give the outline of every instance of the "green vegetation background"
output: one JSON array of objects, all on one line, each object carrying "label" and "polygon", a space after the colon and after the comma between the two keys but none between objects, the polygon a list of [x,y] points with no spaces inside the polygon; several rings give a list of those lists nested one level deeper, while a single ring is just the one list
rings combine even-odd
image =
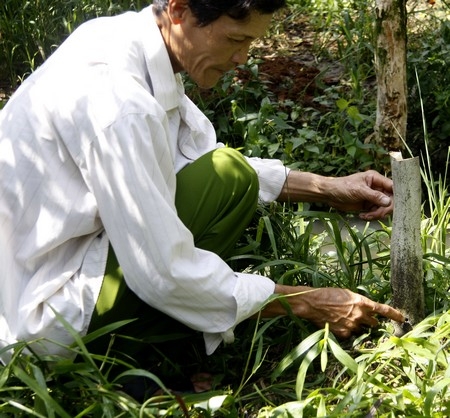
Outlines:
[{"label": "green vegetation background", "polygon": [[[450,353],[449,349],[450,319],[448,312],[450,266],[447,236],[450,219],[447,179],[449,148],[449,96],[450,28],[447,2],[409,2],[409,42],[408,63],[409,103],[408,146],[415,155],[422,155],[423,193],[422,245],[424,253],[424,283],[428,318],[403,338],[392,336],[389,322],[348,342],[339,342],[326,330],[317,330],[296,318],[279,318],[269,321],[253,321],[238,327],[236,344],[222,348],[204,364],[217,376],[213,393],[176,395],[168,390],[142,404],[121,391],[126,376],[145,376],[159,387],[166,388],[159,377],[128,365],[124,376],[110,375],[111,357],[88,354],[84,345],[86,341],[75,334],[76,343],[72,348],[81,361],[75,363],[56,358],[43,358],[26,351],[26,345],[17,343],[12,363],[0,369],[0,416],[96,416],[170,416],[291,417],[330,416],[339,417],[437,417],[449,415]],[[267,38],[255,44],[248,64],[226,76],[212,92],[200,91],[186,78],[187,92],[214,122],[220,140],[241,149],[245,155],[280,158],[289,166],[328,175],[341,175],[371,167],[390,174],[386,152],[368,141],[375,117],[376,83],[373,70],[372,28],[374,1],[337,0],[290,0],[287,10],[277,15]],[[390,223],[362,224],[318,206],[285,206],[276,204],[261,208],[229,262],[236,269],[267,275],[278,283],[346,287],[388,304],[390,296],[389,240],[391,231]],[[9,95],[27,75],[37,68],[78,25],[91,18],[144,8],[146,1],[69,0],[3,0],[0,6],[0,109]],[[271,83],[259,73],[264,58],[275,54],[298,59],[308,52],[319,70],[311,82],[315,88],[313,101],[280,99]],[[339,80],[327,84],[325,76],[338,67]],[[297,81],[285,78],[287,90]],[[119,323],[102,332],[114,333]]]}]

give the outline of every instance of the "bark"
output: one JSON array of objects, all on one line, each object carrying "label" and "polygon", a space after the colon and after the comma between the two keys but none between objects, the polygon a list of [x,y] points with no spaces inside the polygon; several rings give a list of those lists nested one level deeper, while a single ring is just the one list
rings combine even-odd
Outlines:
[{"label": "bark", "polygon": [[406,140],[407,110],[406,51],[407,43],[407,25],[406,0],[376,0],[376,12],[375,35],[376,40],[375,55],[375,68],[377,80],[377,111],[374,132],[375,141],[389,151],[401,150],[404,146],[402,140]]},{"label": "bark", "polygon": [[423,256],[421,242],[421,182],[419,161],[418,157],[403,160],[400,152],[392,152],[391,157],[392,174],[394,185],[394,208],[391,244],[391,283],[393,295],[392,300],[392,305],[401,311],[408,320],[406,324],[394,324],[396,335],[401,335],[424,318],[424,310],[423,268],[422,263]]}]

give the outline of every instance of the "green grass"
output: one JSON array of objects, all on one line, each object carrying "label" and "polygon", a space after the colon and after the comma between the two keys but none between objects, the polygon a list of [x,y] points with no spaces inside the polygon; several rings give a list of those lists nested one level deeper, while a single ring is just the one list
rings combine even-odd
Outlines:
[{"label": "green grass", "polygon": [[25,0],[3,0],[0,5],[0,70],[4,78],[8,79],[11,85],[15,87],[41,64],[62,42],[78,26],[85,21],[100,16],[117,14],[126,10],[142,8],[144,4],[139,0],[135,1],[131,0],[118,1],[100,0],[35,0],[31,1]]},{"label": "green grass", "polygon": [[[113,377],[110,373],[114,358],[89,354],[84,343],[104,333],[114,333],[118,323],[82,339],[74,332],[75,345],[71,348],[81,360],[74,363],[63,358],[44,357],[25,352],[26,344],[16,344],[13,361],[5,367],[0,367],[0,412],[17,416],[218,416],[237,417],[246,416],[264,417],[295,416],[363,417],[372,412],[374,416],[411,417],[446,416],[450,403],[450,396],[447,389],[450,377],[449,350],[450,316],[448,312],[449,259],[441,240],[448,229],[449,205],[435,207],[431,216],[422,216],[426,227],[423,238],[436,252],[427,246],[424,259],[427,318],[401,338],[395,337],[391,323],[384,321],[379,329],[369,331],[349,341],[337,341],[327,328],[318,331],[306,322],[294,317],[249,321],[237,329],[237,342],[221,348],[208,361],[218,378],[213,392],[177,396],[168,390],[140,404],[122,391],[123,379],[129,375],[146,376],[165,391],[164,381],[154,374],[124,364],[125,370],[122,375]],[[389,245],[390,227],[387,222],[355,228],[351,219],[343,219],[339,214],[294,208],[276,204],[261,210],[230,262],[247,271],[267,275],[279,283],[336,286],[347,287],[366,294],[379,302],[389,302]],[[442,184],[429,185],[439,202],[444,201]],[[430,231],[439,231],[430,241]]]},{"label": "green grass", "polygon": [[[89,353],[85,344],[102,332],[115,334],[118,323],[82,339],[74,333],[76,343],[70,349],[78,359],[77,363],[58,357],[38,356],[21,343],[11,346],[15,353],[10,364],[0,367],[0,417],[121,417],[313,417],[437,417],[449,415],[450,398],[449,331],[450,253],[447,246],[450,218],[447,172],[432,167],[436,150],[444,150],[448,167],[449,149],[445,141],[447,106],[448,25],[427,14],[430,30],[423,37],[415,29],[424,29],[428,25],[415,26],[409,61],[415,65],[414,79],[423,89],[424,100],[419,108],[412,107],[412,118],[422,121],[412,134],[414,150],[421,149],[424,187],[422,242],[427,318],[402,338],[393,337],[390,322],[349,341],[337,341],[327,328],[320,330],[295,317],[248,321],[237,327],[235,344],[221,347],[205,363],[216,376],[214,391],[201,394],[177,395],[166,389],[164,378],[124,363],[122,376],[112,375],[112,364],[117,361],[108,353],[102,356]],[[305,15],[314,35],[312,49],[318,60],[336,60],[345,64],[346,70],[341,83],[323,90],[315,99],[327,112],[322,113],[293,102],[278,103],[258,78],[258,55],[242,69],[251,74],[245,86],[228,75],[212,95],[201,95],[191,86],[189,91],[215,123],[220,139],[240,148],[246,155],[273,156],[296,168],[335,175],[386,162],[376,159],[381,151],[364,142],[374,120],[370,41],[371,29],[367,12],[370,2],[291,0],[288,15],[277,21],[270,33],[283,44],[283,30],[302,22]],[[346,287],[384,303],[390,302],[390,222],[363,224],[316,206],[274,204],[260,209],[228,263],[238,270],[265,275],[282,284]],[[34,2],[7,0],[0,4],[0,69],[14,85],[36,68],[77,25],[88,18],[143,6],[140,2],[74,1],[43,0]],[[145,376],[163,391],[141,404],[123,392],[123,380],[131,376]],[[420,97],[416,88],[412,87],[411,98]]]},{"label": "green grass", "polygon": [[[15,416],[200,416],[255,417],[303,416],[358,417],[372,413],[376,416],[445,416],[448,412],[450,397],[447,389],[450,377],[449,353],[450,315],[448,311],[449,259],[447,254],[428,254],[424,261],[428,317],[402,338],[393,337],[391,324],[386,322],[377,330],[372,330],[349,341],[337,341],[327,328],[318,331],[304,321],[291,317],[257,320],[241,324],[237,331],[237,340],[233,345],[222,347],[207,361],[219,378],[213,392],[178,396],[168,390],[140,404],[122,391],[121,381],[126,375],[146,376],[165,390],[164,381],[154,374],[125,365],[124,375],[112,377],[110,365],[116,360],[108,357],[89,354],[84,343],[103,333],[114,333],[118,323],[82,339],[74,332],[75,344],[71,349],[81,360],[75,363],[62,358],[38,356],[25,351],[26,344],[16,344],[13,360],[6,367],[0,367],[0,413]],[[267,275],[279,283],[340,286],[352,288],[382,302],[389,302],[389,225],[381,224],[379,228],[357,228],[349,221],[334,213],[294,209],[279,205],[274,205],[261,211],[230,262],[241,266],[246,271]],[[449,217],[448,206],[444,205],[437,216],[423,217],[429,225]],[[443,200],[438,188],[436,197]],[[322,222],[321,229],[312,224]],[[438,233],[435,244],[443,235]]]},{"label": "green grass", "polygon": [[[13,360],[6,367],[0,367],[0,413],[4,416],[218,416],[241,417],[246,410],[252,417],[311,416],[360,417],[372,413],[376,416],[446,416],[450,401],[447,388],[450,377],[449,350],[450,317],[448,312],[450,273],[448,252],[443,241],[448,231],[450,214],[446,189],[441,182],[427,184],[435,202],[427,216],[423,214],[425,251],[424,264],[428,317],[402,338],[393,337],[390,323],[347,342],[338,342],[327,328],[318,331],[304,321],[291,317],[252,321],[238,327],[236,343],[219,349],[207,362],[220,379],[213,392],[178,396],[167,391],[140,404],[122,391],[122,379],[128,375],[145,376],[165,390],[164,382],[158,376],[126,364],[123,375],[113,377],[110,372],[114,358],[89,354],[84,343],[104,333],[114,333],[119,324],[114,324],[82,339],[72,331],[76,343],[70,348],[81,360],[75,363],[64,358],[44,357],[26,351],[26,344],[15,344]],[[363,293],[380,302],[389,302],[389,245],[390,227],[388,223],[354,227],[352,219],[344,219],[336,213],[311,211],[308,207],[273,204],[260,210],[229,263],[246,271],[267,275],[278,283],[347,287]]]}]

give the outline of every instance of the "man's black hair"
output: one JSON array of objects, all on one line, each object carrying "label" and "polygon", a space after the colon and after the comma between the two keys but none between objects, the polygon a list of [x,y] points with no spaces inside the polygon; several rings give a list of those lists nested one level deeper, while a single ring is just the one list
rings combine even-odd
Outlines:
[{"label": "man's black hair", "polygon": [[[197,20],[198,26],[205,26],[216,20],[224,14],[236,20],[245,20],[253,10],[265,14],[270,14],[285,6],[287,0],[199,0],[189,0],[188,3],[192,13]],[[153,0],[153,4],[157,14],[161,14],[167,8],[168,0]]]}]

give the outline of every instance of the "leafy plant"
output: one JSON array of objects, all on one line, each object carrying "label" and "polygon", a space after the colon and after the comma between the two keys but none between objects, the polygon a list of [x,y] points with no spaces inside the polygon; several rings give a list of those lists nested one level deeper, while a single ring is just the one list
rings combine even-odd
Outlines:
[{"label": "leafy plant", "polygon": [[[431,21],[430,32],[423,24],[410,38],[410,64],[417,73],[425,100],[420,110],[415,107],[419,94],[415,87],[411,89],[410,128],[412,142],[423,149],[426,199],[422,221],[427,318],[402,338],[392,336],[389,323],[383,323],[380,329],[365,332],[350,342],[338,342],[327,328],[318,331],[311,324],[291,316],[267,320],[255,319],[239,325],[236,330],[236,343],[221,348],[205,362],[217,378],[214,391],[198,394],[176,394],[169,391],[158,376],[125,364],[122,376],[112,376],[111,365],[118,361],[107,353],[101,356],[90,353],[86,347],[87,340],[98,338],[98,333],[82,339],[74,333],[76,344],[68,349],[78,356],[76,363],[57,356],[38,356],[29,345],[21,343],[5,348],[14,352],[11,363],[0,367],[0,416],[52,416],[241,417],[278,417],[449,416],[449,317],[450,257],[447,243],[450,215],[446,169],[440,177],[430,168],[435,158],[445,155],[441,167],[448,166],[447,122],[448,118],[447,65],[449,24],[444,20]],[[372,128],[375,112],[371,65],[370,3],[345,0],[289,0],[288,11],[272,29],[276,38],[300,19],[313,36],[311,48],[318,63],[331,59],[340,62],[345,69],[338,83],[327,85],[318,75],[315,100],[307,105],[299,101],[280,100],[272,93],[270,83],[260,81],[258,53],[236,72],[228,73],[213,92],[202,92],[187,80],[188,92],[214,122],[220,141],[241,149],[245,155],[280,158],[290,167],[330,175],[338,175],[369,167],[384,167],[383,151],[366,142]],[[273,204],[261,208],[229,262],[237,270],[264,275],[281,284],[346,287],[366,295],[379,302],[388,303],[390,297],[389,222],[365,224],[318,207]],[[98,0],[69,1],[43,0],[35,2],[5,0],[0,5],[0,69],[14,83],[35,69],[78,24],[91,17],[142,7],[141,2]],[[123,391],[123,380],[132,377],[149,379],[163,390],[141,404]],[[423,120],[430,129],[429,149],[424,148]],[[115,333],[117,323],[99,332]]]},{"label": "leafy plant", "polygon": [[[357,340],[354,345],[355,355],[351,357],[343,350],[325,330],[318,331],[302,343],[280,363],[273,376],[277,378],[284,368],[290,365],[294,357],[303,356],[297,378],[297,389],[306,392],[300,399],[273,408],[267,407],[260,412],[259,417],[298,417],[317,416],[340,417],[383,416],[448,416],[450,401],[448,386],[450,382],[448,357],[449,351],[448,341],[450,329],[450,313],[442,313],[427,318],[401,339],[385,332],[374,346]],[[302,384],[305,380],[304,370],[315,358],[319,359],[323,371],[329,363],[328,352],[332,353],[336,362],[332,375],[328,376],[328,384],[316,389],[305,390]]]},{"label": "leafy plant", "polygon": [[[435,176],[444,174],[447,152],[450,142],[450,87],[449,71],[450,53],[450,23],[448,19],[448,3],[444,5],[434,13],[430,13],[426,8],[420,6],[414,9],[409,16],[411,23],[411,32],[415,35],[409,37],[408,65],[408,84],[411,88],[408,103],[408,136],[407,141],[415,156],[425,152],[425,145],[423,139],[423,122],[428,127],[427,138],[427,144],[432,170]],[[423,29],[420,36],[416,35],[418,24]],[[420,83],[420,93],[418,87]]]},{"label": "leafy plant", "polygon": [[85,21],[95,17],[106,15],[113,15],[128,9],[140,9],[143,5],[140,0],[126,0],[115,2],[108,0],[84,0],[80,1],[74,0],[65,1],[57,0],[3,0],[0,5],[0,69],[8,74],[10,83],[14,87],[41,64],[63,41],[75,28]]}]

